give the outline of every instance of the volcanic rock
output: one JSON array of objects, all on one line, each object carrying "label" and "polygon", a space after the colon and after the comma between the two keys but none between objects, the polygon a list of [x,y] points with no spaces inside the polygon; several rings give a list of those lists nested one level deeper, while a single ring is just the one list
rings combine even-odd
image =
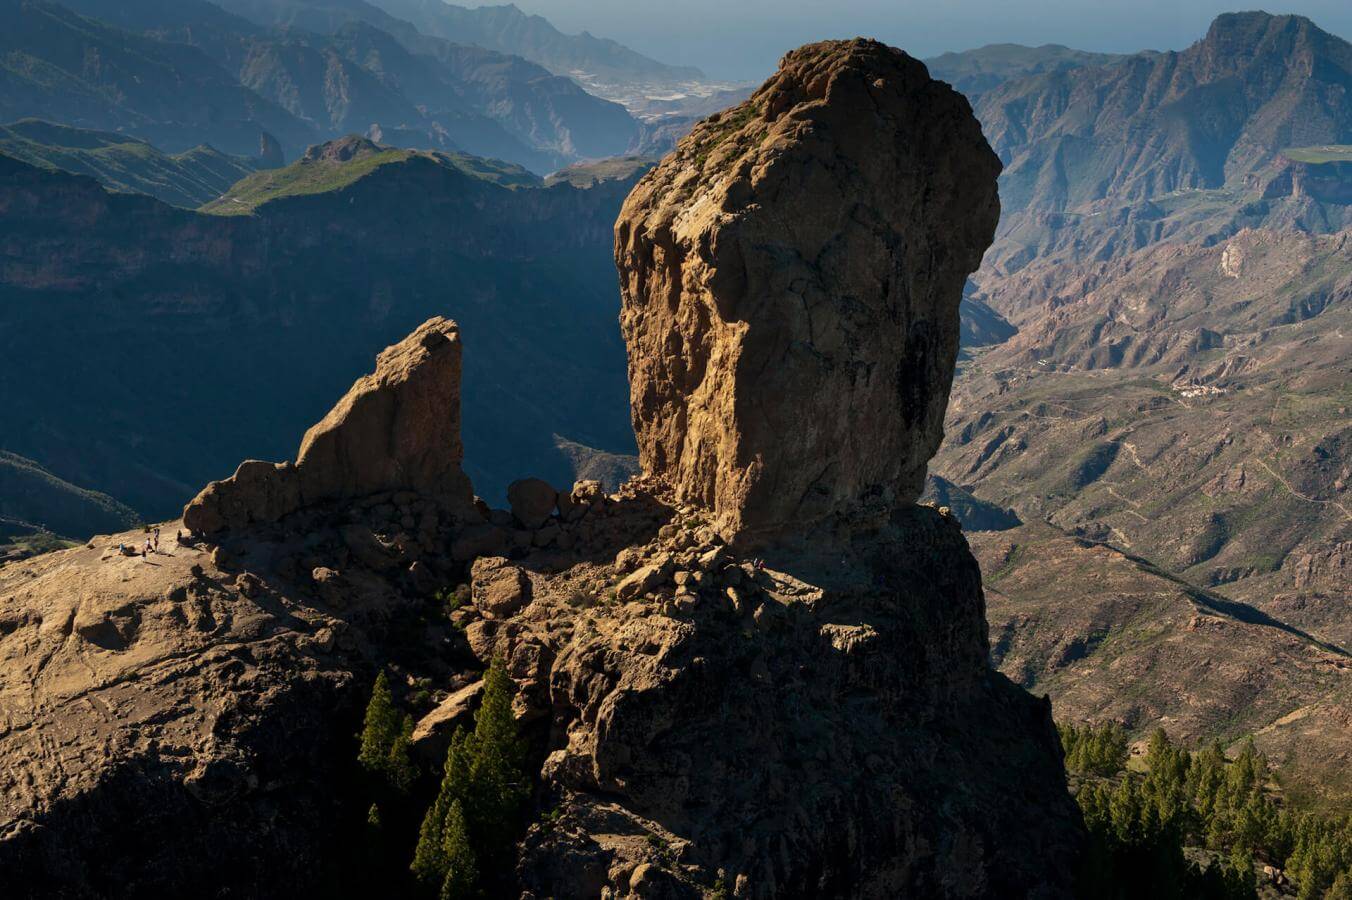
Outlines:
[{"label": "volcanic rock", "polygon": [[679,499],[710,507],[724,532],[771,534],[800,528],[876,496],[887,509],[915,501],[921,491],[927,462],[939,445],[959,339],[958,309],[963,285],[991,241],[999,214],[995,182],[1001,168],[963,96],[930,78],[921,62],[876,42],[859,39],[808,45],[785,56],[779,72],[742,105],[705,120],[630,193],[616,225],[616,259],[621,278],[623,332],[628,346],[632,415],[644,471],[671,479]]},{"label": "volcanic rock", "polygon": [[[677,515],[669,535],[632,548],[638,565],[627,578],[618,563],[580,565],[552,576],[527,566],[534,600],[511,619],[471,624],[470,643],[483,660],[501,654],[518,683],[521,718],[550,717],[550,752],[540,773],[553,820],[530,831],[522,845],[517,873],[526,897],[627,896],[630,875],[642,869],[663,897],[699,899],[722,871],[743,897],[1067,897],[1082,833],[1068,792],[1049,706],[989,669],[980,574],[955,520],[927,507],[911,506],[877,529],[856,531],[847,542],[810,540],[770,549],[764,566],[698,540],[682,550],[699,529],[699,513]],[[677,557],[685,577],[676,592],[659,574]],[[577,611],[577,597],[615,595]],[[623,518],[631,501],[622,497],[616,514]]]},{"label": "volcanic rock", "polygon": [[328,415],[305,434],[295,464],[245,461],[231,478],[209,484],[184,510],[184,524],[195,533],[210,534],[226,529],[276,521],[286,514],[327,501],[354,498],[386,491],[411,490],[434,500],[453,513],[465,514],[472,509],[473,492],[461,468],[460,403],[461,347],[456,323],[437,316],[379,355],[375,372],[359,379]]},{"label": "volcanic rock", "polygon": [[507,494],[512,513],[523,526],[529,529],[536,529],[541,527],[554,511],[559,494],[555,489],[546,482],[537,478],[528,478],[515,481],[508,486]]},{"label": "volcanic rock", "polygon": [[505,618],[516,612],[530,600],[531,584],[521,569],[502,558],[489,557],[476,560],[472,568],[472,592],[475,606],[488,618]]},{"label": "volcanic rock", "polygon": [[991,670],[979,571],[954,517],[914,504],[939,433],[956,354],[960,288],[991,239],[997,213],[994,184],[999,169],[964,101],[901,52],[860,40],[810,45],[786,56],[777,74],[744,105],[705,122],[635,189],[616,227],[634,418],[645,473],[617,494],[609,515],[623,522],[646,496],[671,511],[616,553],[560,571],[525,561],[533,601],[509,619],[470,625],[469,642],[481,659],[502,655],[518,684],[521,718],[550,717],[550,750],[540,774],[555,816],[526,835],[516,872],[527,897],[651,896],[694,899],[720,882],[738,897],[1068,897],[1084,832],[1066,782],[1050,708]]},{"label": "volcanic rock", "polygon": [[[352,796],[353,725],[375,672],[406,656],[450,696],[418,736],[430,749],[471,707],[479,666],[498,656],[518,688],[512,704],[532,749],[530,829],[514,851],[521,897],[705,897],[720,882],[742,900],[803,897],[1069,897],[1084,830],[1066,784],[1050,707],[991,670],[979,570],[953,517],[914,504],[953,373],[959,287],[991,236],[996,168],[964,101],[905,55],[869,41],[818,43],[795,52],[747,105],[701,127],[635,194],[618,229],[636,426],[647,472],[607,496],[595,482],[576,485],[556,520],[554,488],[516,489],[513,530],[487,522],[460,467],[458,338],[454,324],[436,318],[390,350],[306,438],[295,464],[247,463],[236,478],[211,485],[184,513],[190,527],[214,537],[158,558],[103,557],[91,546],[0,573],[0,869],[33,896],[290,896],[343,891],[331,882],[352,876],[339,823],[360,824],[370,799]],[[434,574],[455,585],[468,569],[473,602],[434,622],[424,596]],[[756,537],[755,559],[732,537]]]}]

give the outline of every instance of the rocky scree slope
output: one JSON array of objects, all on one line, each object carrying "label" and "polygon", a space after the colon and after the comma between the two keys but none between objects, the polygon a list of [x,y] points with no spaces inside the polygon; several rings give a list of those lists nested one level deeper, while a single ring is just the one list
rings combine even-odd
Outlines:
[{"label": "rocky scree slope", "polygon": [[[120,535],[0,571],[4,799],[0,862],[31,893],[235,892],[280,897],[313,885],[345,850],[333,837],[343,819],[340,760],[352,753],[350,712],[376,667],[392,661],[435,680],[446,703],[461,704],[488,658],[500,654],[517,685],[516,712],[539,742],[538,809],[555,810],[520,842],[515,876],[523,897],[706,897],[720,883],[736,897],[1068,896],[1082,827],[1067,791],[1049,708],[989,669],[979,573],[953,518],[903,501],[909,484],[861,491],[848,465],[827,468],[830,515],[760,533],[759,566],[713,525],[720,503],[679,499],[675,471],[650,471],[608,497],[592,482],[561,492],[534,478],[510,486],[511,510],[465,505],[454,430],[458,328],[433,319],[388,351],[309,437],[294,467],[250,464],[188,505],[183,520],[205,532],[143,559],[118,553]],[[813,45],[789,55],[773,83],[771,115],[817,125],[777,136],[785,161],[799,159],[798,142],[833,145],[848,169],[905,146],[876,140],[875,129],[833,128],[823,106],[898,117],[946,105],[950,141],[985,171],[984,197],[994,195],[994,168],[983,145],[958,141],[975,130],[965,103],[898,51],[860,40]],[[902,335],[925,316],[956,334],[960,277],[947,293],[914,270],[917,303],[889,326]],[[905,395],[874,397],[880,428],[862,439],[880,451],[904,432]],[[445,619],[421,599],[468,576],[473,602]],[[913,213],[906,203],[862,209],[846,230],[870,235],[879,221]],[[738,383],[763,409],[795,398],[763,395],[781,383],[770,373]],[[765,459],[766,477],[795,481],[804,461],[784,456]],[[750,492],[729,521],[766,522],[764,495]],[[434,710],[415,731],[425,741],[455,722],[456,712]],[[741,336],[709,332],[711,359],[735,352]],[[859,359],[871,360],[894,335],[860,334]],[[678,344],[662,351],[670,367],[690,368],[693,350]],[[651,347],[631,330],[630,357],[641,368]],[[783,329],[772,307],[745,328]],[[978,201],[969,212],[993,226],[994,207]],[[858,448],[841,445],[823,459],[848,461]],[[740,461],[711,459],[726,480]],[[952,256],[972,249],[959,231]],[[857,105],[876,82],[876,104]]]}]

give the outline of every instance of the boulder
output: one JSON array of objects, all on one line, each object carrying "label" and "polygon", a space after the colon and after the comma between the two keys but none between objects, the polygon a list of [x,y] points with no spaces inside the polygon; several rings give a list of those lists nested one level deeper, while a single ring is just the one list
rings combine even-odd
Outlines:
[{"label": "boulder", "polygon": [[395,557],[380,541],[369,528],[358,524],[351,524],[340,529],[340,534],[353,559],[359,564],[376,571],[386,571],[397,564]]},{"label": "boulder", "polygon": [[679,499],[709,507],[724,535],[775,535],[872,502],[885,510],[913,502],[921,492],[927,463],[939,445],[958,346],[961,289],[992,240],[999,212],[995,181],[1001,169],[963,95],[930,77],[921,62],[875,41],[859,39],[811,44],[787,55],[777,73],[742,105],[705,120],[630,193],[615,226],[622,297],[621,325],[629,356],[632,416],[644,472],[669,479]]},{"label": "boulder", "polygon": [[465,562],[480,556],[500,556],[508,550],[508,533],[502,528],[485,523],[471,526],[458,535],[452,545],[451,551],[452,559],[457,562]]},{"label": "boulder", "polygon": [[322,421],[311,428],[303,438],[296,463],[306,504],[312,504],[321,499],[357,497],[383,491],[407,489],[435,500],[450,510],[466,513],[473,507],[473,491],[461,468],[463,453],[460,430],[461,344],[456,323],[436,316],[378,356],[375,373],[360,378]]},{"label": "boulder", "polygon": [[555,509],[559,492],[546,482],[537,478],[527,478],[518,480],[510,484],[507,490],[508,501],[513,515],[525,528],[534,530],[543,526]]},{"label": "boulder", "polygon": [[461,350],[458,325],[438,316],[424,323],[404,340],[380,352],[374,373],[360,378],[325,418],[306,433],[294,464],[244,461],[231,478],[209,484],[184,510],[183,522],[194,533],[205,534],[275,521],[306,506],[393,491],[410,491],[431,499],[455,515],[468,516],[473,510],[473,491],[461,467],[460,402]]},{"label": "boulder", "polygon": [[655,589],[666,581],[666,573],[661,565],[651,564],[640,567],[620,581],[616,588],[616,596],[619,601],[626,601],[638,598]]},{"label": "boulder", "polygon": [[473,603],[487,618],[505,618],[519,611],[531,598],[531,583],[523,570],[498,556],[476,559],[471,569],[471,580]]},{"label": "boulder", "polygon": [[456,725],[468,724],[482,692],[484,683],[481,679],[452,693],[433,710],[418,721],[411,735],[411,743],[421,750],[427,750],[430,745],[437,745],[443,752]]}]

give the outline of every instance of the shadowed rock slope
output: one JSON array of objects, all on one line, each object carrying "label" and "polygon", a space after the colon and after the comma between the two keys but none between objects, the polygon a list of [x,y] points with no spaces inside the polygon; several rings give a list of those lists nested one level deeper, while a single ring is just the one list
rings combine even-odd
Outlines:
[{"label": "shadowed rock slope", "polygon": [[[312,431],[290,478],[337,475],[345,489],[292,498],[141,559],[122,555],[117,537],[0,571],[0,714],[0,864],[31,896],[226,893],[282,897],[312,891],[351,866],[341,827],[365,815],[344,799],[342,761],[353,754],[351,710],[376,667],[391,662],[437,685],[436,700],[462,710],[487,660],[500,655],[516,685],[515,712],[536,744],[533,822],[516,849],[514,871],[485,873],[524,897],[704,897],[721,890],[738,897],[1069,897],[1083,827],[1068,792],[1048,702],[1032,698],[989,667],[980,573],[952,516],[902,501],[913,489],[900,469],[877,491],[842,474],[830,480],[831,514],[797,527],[778,519],[775,498],[749,492],[735,509],[749,522],[775,521],[752,558],[712,527],[722,498],[681,499],[677,472],[651,469],[608,496],[592,481],[561,492],[536,479],[511,485],[511,511],[448,503],[464,486],[455,431],[456,326],[434,319],[391,350],[316,429],[341,445],[385,458],[315,457]],[[981,168],[970,218],[989,224],[995,173],[966,108],[899,51],[859,40],[812,45],[789,55],[767,94],[779,116],[816,126],[777,137],[788,162],[803,141],[847,162],[905,146],[888,132],[833,126],[869,111],[858,91],[881,82],[880,106],[899,119],[928,115],[915,96],[952,103],[945,116],[909,133],[971,151]],[[904,397],[869,394],[882,442],[924,445],[932,436],[923,418],[907,424]],[[934,332],[956,338],[961,275],[914,293],[933,304]],[[655,348],[630,330],[633,365],[690,368],[696,351],[679,343]],[[231,498],[253,498],[239,474],[190,504],[187,521]],[[855,210],[877,226],[916,215],[905,194]],[[968,265],[969,233],[927,235],[933,257]],[[767,455],[764,477],[793,482],[818,461]],[[741,323],[744,331],[780,333],[792,311],[756,303],[764,312]],[[878,328],[856,335],[860,369],[898,338]],[[473,601],[449,613],[425,598],[467,579]],[[780,381],[751,375],[737,388],[767,408]],[[952,351],[928,383],[912,385],[924,396],[947,391]],[[712,359],[726,356],[745,335],[712,333],[706,345]],[[413,732],[426,741],[456,713],[436,709]],[[819,310],[849,302],[824,275]],[[787,192],[762,202],[791,214],[797,201]],[[732,470],[740,460],[710,456],[707,464]]]},{"label": "shadowed rock slope", "polygon": [[149,144],[126,135],[73,128],[35,119],[27,119],[0,127],[0,153],[30,164],[94,177],[111,190],[148,194],[174,206],[195,208],[218,197],[238,181],[259,167],[258,159],[230,156],[205,145],[177,154],[165,154]]}]

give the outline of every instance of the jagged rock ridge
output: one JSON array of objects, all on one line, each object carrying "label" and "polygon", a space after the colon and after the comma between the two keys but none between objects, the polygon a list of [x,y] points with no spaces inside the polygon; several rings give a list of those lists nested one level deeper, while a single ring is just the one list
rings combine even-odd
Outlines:
[{"label": "jagged rock ridge", "polygon": [[328,415],[305,434],[294,465],[245,460],[232,478],[210,484],[184,509],[183,523],[194,532],[209,534],[226,528],[273,522],[299,509],[335,500],[358,498],[386,491],[416,491],[439,502],[448,511],[462,513],[472,505],[472,488],[461,468],[462,452],[459,410],[461,354],[458,326],[439,316],[423,324],[406,339],[380,353],[375,373],[359,379]]},{"label": "jagged rock ridge", "polygon": [[670,478],[680,498],[709,506],[726,532],[772,532],[811,523],[875,496],[885,509],[915,501],[921,490],[926,463],[938,446],[959,338],[958,307],[963,283],[991,241],[1000,211],[994,185],[999,167],[963,97],[930,77],[921,63],[874,41],[814,44],[786,55],[779,72],[742,105],[704,121],[630,194],[617,223],[616,260],[622,276],[622,328],[630,348],[631,409],[645,471]]}]

